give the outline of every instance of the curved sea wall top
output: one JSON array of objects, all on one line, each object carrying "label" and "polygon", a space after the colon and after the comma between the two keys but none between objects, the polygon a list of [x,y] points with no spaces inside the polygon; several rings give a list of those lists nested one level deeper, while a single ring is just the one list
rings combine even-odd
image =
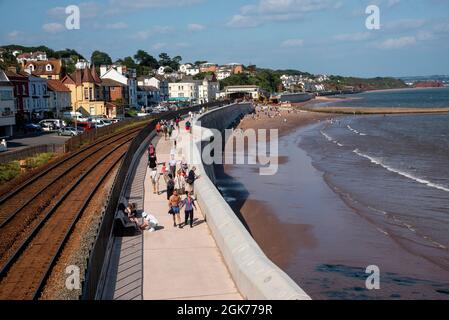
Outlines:
[{"label": "curved sea wall top", "polygon": [[[210,166],[204,166],[201,160],[194,162],[201,176],[195,183],[195,193],[213,236],[221,252],[233,278],[241,294],[246,298],[252,300],[310,300],[310,298],[289,276],[268,259],[220,193],[213,182],[215,178]],[[253,111],[252,104],[235,104],[216,109],[201,116],[193,127],[194,142],[193,147],[194,159],[200,159],[202,149],[210,140],[211,135],[207,128],[214,128],[222,132],[243,115]]]}]

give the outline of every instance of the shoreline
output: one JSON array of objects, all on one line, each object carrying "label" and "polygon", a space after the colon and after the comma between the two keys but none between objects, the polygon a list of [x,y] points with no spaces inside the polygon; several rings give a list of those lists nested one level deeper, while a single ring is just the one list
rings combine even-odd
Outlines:
[{"label": "shoreline", "polygon": [[[280,171],[281,177],[265,180],[259,177],[251,178],[251,170],[234,166],[225,166],[224,174],[243,187],[249,196],[239,199],[239,190],[234,190],[237,200],[229,200],[231,207],[243,217],[256,241],[271,260],[291,276],[314,299],[386,298],[392,295],[408,299],[414,297],[414,293],[398,287],[395,279],[411,279],[423,298],[431,294],[431,288],[421,285],[426,281],[435,286],[442,282],[435,267],[411,252],[405,251],[393,238],[387,237],[378,230],[373,222],[358,213],[334,190],[319,170],[314,165],[306,151],[300,147],[290,154],[289,149],[284,149],[283,160],[291,175],[293,172],[298,183],[289,180],[292,176]],[[268,123],[245,118],[239,128],[266,129],[280,124],[280,136],[288,136],[282,141],[282,145],[294,146],[293,142],[305,131],[327,120],[342,117],[342,115],[326,114],[298,111],[298,116],[291,115],[285,127],[281,119],[268,119]],[[373,261],[378,261],[382,270],[388,270],[392,278],[387,280],[389,288],[377,294],[364,292],[346,291],[353,287],[362,286],[356,274]],[[282,193],[290,191],[291,184],[295,185],[296,199],[292,202],[285,200]],[[420,272],[415,274],[417,264],[421,265]],[[393,255],[397,259],[388,259],[382,258]],[[347,278],[344,274],[354,274],[353,278]],[[299,134],[289,134],[298,129]],[[404,266],[396,263],[403,260]],[[335,283],[327,288],[329,282]]]}]

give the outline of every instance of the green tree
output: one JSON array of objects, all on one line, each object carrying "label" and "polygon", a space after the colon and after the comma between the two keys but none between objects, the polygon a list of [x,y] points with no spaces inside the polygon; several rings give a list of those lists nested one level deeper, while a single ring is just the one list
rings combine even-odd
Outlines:
[{"label": "green tree", "polygon": [[112,60],[110,56],[107,53],[103,52],[97,50],[93,52],[91,58],[91,62],[96,66],[106,65],[110,65],[112,64]]},{"label": "green tree", "polygon": [[171,60],[170,56],[166,53],[161,53],[159,56],[159,65],[162,66],[170,66]]},{"label": "green tree", "polygon": [[157,60],[152,56],[145,51],[143,50],[138,50],[136,54],[134,55],[134,59],[137,61],[140,66],[145,66],[150,68],[155,69],[159,68],[159,64]]}]

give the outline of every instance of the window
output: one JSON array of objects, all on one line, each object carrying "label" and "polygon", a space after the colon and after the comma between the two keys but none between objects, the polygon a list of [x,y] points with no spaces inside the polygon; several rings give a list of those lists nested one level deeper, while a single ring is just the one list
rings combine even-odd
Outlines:
[{"label": "window", "polygon": [[46,67],[46,71],[47,71],[51,72],[53,69],[53,68],[51,64],[47,64]]},{"label": "window", "polygon": [[84,100],[89,100],[89,90],[88,88],[84,88]]},{"label": "window", "polygon": [[94,100],[93,93],[93,92],[92,88],[89,88],[89,94],[90,100]]},{"label": "window", "polygon": [[0,92],[0,100],[4,101],[8,101],[13,100],[13,96],[12,91],[9,91],[3,90],[1,91]]}]

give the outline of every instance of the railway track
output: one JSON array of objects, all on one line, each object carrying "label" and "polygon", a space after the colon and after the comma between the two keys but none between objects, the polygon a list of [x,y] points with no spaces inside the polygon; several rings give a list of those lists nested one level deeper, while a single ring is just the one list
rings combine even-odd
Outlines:
[{"label": "railway track", "polygon": [[139,127],[130,131],[110,136],[59,161],[38,175],[27,181],[0,199],[0,299],[38,299],[42,290],[58,256],[76,223],[91,200],[106,178],[120,162],[126,153],[130,143],[143,127]]}]

